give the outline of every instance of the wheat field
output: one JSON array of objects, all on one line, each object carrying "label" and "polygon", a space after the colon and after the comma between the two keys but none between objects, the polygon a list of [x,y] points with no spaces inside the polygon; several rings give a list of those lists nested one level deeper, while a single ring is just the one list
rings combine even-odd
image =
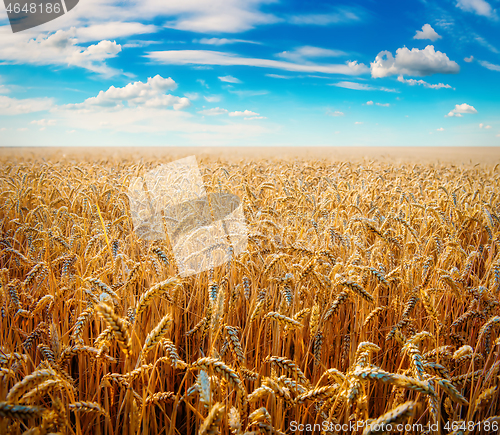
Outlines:
[{"label": "wheat field", "polygon": [[144,241],[134,233],[126,191],[130,179],[171,159],[141,158],[47,159],[3,157],[0,164],[0,250],[1,307],[0,358],[0,434],[201,434],[384,433],[392,423],[392,433],[496,433],[500,423],[499,384],[500,194],[499,165],[400,163],[373,159],[355,162],[308,158],[275,160],[260,158],[203,157],[199,162],[208,191],[229,190],[242,199],[249,230],[247,249],[228,263],[191,277],[179,278],[168,240]]}]

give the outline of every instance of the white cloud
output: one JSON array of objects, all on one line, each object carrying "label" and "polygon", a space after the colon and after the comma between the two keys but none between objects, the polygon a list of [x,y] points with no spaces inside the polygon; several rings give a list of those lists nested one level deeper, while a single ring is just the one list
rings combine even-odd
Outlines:
[{"label": "white cloud", "polygon": [[258,91],[250,90],[236,90],[228,89],[228,92],[235,94],[242,98],[258,96],[266,95],[270,92],[269,91],[263,90]]},{"label": "white cloud", "polygon": [[438,35],[436,31],[429,24],[425,24],[422,28],[422,30],[421,31],[417,30],[416,35],[412,38],[415,39],[428,39],[434,42],[436,40],[442,38],[442,36]]},{"label": "white cloud", "polygon": [[390,103],[374,103],[378,106],[385,107],[390,107]]},{"label": "white cloud", "polygon": [[12,98],[5,96],[0,96],[0,115],[16,115],[49,110],[53,107],[53,103],[52,99],[46,98],[42,98],[20,99]]},{"label": "white cloud", "polygon": [[5,131],[8,129],[4,127],[2,127],[1,129],[0,127],[0,131]]},{"label": "white cloud", "polygon": [[479,126],[479,128],[483,128],[484,124],[482,123],[480,123]]},{"label": "white cloud", "polygon": [[343,81],[336,83],[330,85],[348,89],[357,90],[362,90],[369,91],[378,90],[388,92],[398,92],[397,90],[383,87],[377,87],[360,83],[347,81]]},{"label": "white cloud", "polygon": [[373,101],[371,101],[371,100],[367,102],[366,105],[373,105],[374,104]]},{"label": "white cloud", "polygon": [[500,71],[500,65],[493,64],[489,62],[485,61],[478,61],[482,66],[490,70],[495,71]]},{"label": "white cloud", "polygon": [[296,77],[291,76],[287,76],[276,74],[265,74],[265,76],[272,77],[272,78],[285,79],[292,79]]},{"label": "white cloud", "polygon": [[260,44],[260,43],[254,41],[238,39],[218,38],[213,37],[215,38],[202,38],[198,40],[193,40],[193,43],[198,43],[208,45],[213,45],[217,46],[229,44],[239,43],[243,43]]},{"label": "white cloud", "polygon": [[[258,25],[271,24],[281,20],[273,15],[260,12],[257,8],[263,0],[205,0],[183,1],[178,1],[169,2],[161,2],[162,6],[178,16],[177,20],[167,22],[165,26],[177,29],[205,33],[220,32],[237,33],[252,29]],[[155,6],[161,3],[156,0],[150,0]]]},{"label": "white cloud", "polygon": [[297,63],[267,59],[241,57],[235,54],[224,52],[204,50],[171,50],[169,51],[162,51],[150,52],[145,56],[152,60],[162,64],[187,65],[198,65],[249,66],[280,69],[289,71],[310,72],[318,72],[332,74],[359,75],[368,72],[367,66],[356,61],[350,61],[345,64],[331,64]]},{"label": "white cloud", "polygon": [[356,125],[360,125],[364,123],[363,122],[357,121],[355,123]]},{"label": "white cloud", "polygon": [[189,100],[193,101],[197,100],[199,98],[199,94],[195,92],[187,92],[184,94]]},{"label": "white cloud", "polygon": [[285,51],[277,54],[277,56],[288,60],[293,62],[302,63],[308,59],[312,58],[338,57],[348,54],[340,50],[334,50],[311,46],[302,46],[290,51]]},{"label": "white cloud", "polygon": [[74,27],[67,31],[59,30],[55,33],[47,35],[41,35],[30,39],[28,34],[21,33],[9,34],[4,30],[8,26],[0,27],[0,61],[17,64],[54,65],[80,67],[103,75],[110,76],[118,73],[118,71],[105,65],[105,60],[115,57],[121,50],[121,46],[113,41],[103,40],[96,44],[85,47],[77,45],[79,41],[76,35],[77,31]]},{"label": "white cloud", "polygon": [[472,106],[464,103],[459,105],[457,104],[453,110],[448,113],[445,117],[454,117],[452,116],[458,117],[462,117],[463,115],[461,114],[470,114],[477,113],[477,110]]},{"label": "white cloud", "polygon": [[408,79],[404,79],[404,78],[401,74],[398,78],[399,83],[400,82],[409,84],[411,86],[419,85],[423,86],[427,88],[435,89],[446,88],[452,88],[450,85],[441,83],[437,84],[431,84],[423,80]]},{"label": "white cloud", "polygon": [[267,117],[261,116],[255,116],[253,117],[245,117],[244,120],[252,120],[267,119]]},{"label": "white cloud", "polygon": [[222,98],[218,95],[213,95],[211,96],[204,96],[204,98],[207,102],[212,103],[219,102],[221,99]]},{"label": "white cloud", "polygon": [[99,41],[105,39],[111,39],[127,37],[134,35],[153,33],[158,31],[159,27],[152,25],[147,25],[137,22],[125,22],[114,21],[89,25],[90,26],[76,28],[75,35],[79,42]]},{"label": "white cloud", "polygon": [[335,117],[340,117],[346,115],[343,112],[339,111],[333,111],[328,110],[326,113],[327,115]]},{"label": "white cloud", "polygon": [[[156,0],[134,0],[130,1],[116,0],[87,0],[79,3],[77,8],[62,17],[58,18],[59,26],[63,26],[68,23],[77,24],[95,23],[111,17],[117,21],[149,21],[167,19],[165,27],[196,32],[208,33],[219,32],[242,32],[260,25],[278,22],[279,18],[271,14],[265,13],[259,9],[270,0],[172,0],[168,1]],[[53,24],[48,28],[55,28],[58,24]]]},{"label": "white cloud", "polygon": [[494,15],[494,12],[490,4],[484,0],[457,0],[456,6],[467,12],[472,12],[482,16],[490,17]]},{"label": "white cloud", "polygon": [[334,24],[340,24],[361,21],[361,10],[356,11],[352,9],[337,7],[335,12],[322,14],[307,14],[290,16],[287,21],[293,24],[300,25],[307,25],[326,26]]},{"label": "white cloud", "polygon": [[232,76],[228,75],[228,76],[217,77],[223,82],[234,83],[242,83],[241,80],[238,79]]},{"label": "white cloud", "polygon": [[261,115],[258,113],[247,110],[243,110],[245,111],[237,111],[231,112],[230,111],[229,116],[234,117],[255,117]]},{"label": "white cloud", "polygon": [[446,54],[439,51],[435,51],[434,46],[428,45],[422,50],[414,48],[411,50],[405,47],[397,49],[395,58],[389,51],[383,51],[378,54],[374,62],[371,63],[371,69],[372,77],[379,78],[395,75],[407,74],[408,75],[425,76],[438,73],[449,74],[453,74],[458,73],[460,69],[457,63],[450,60]]},{"label": "white cloud", "polygon": [[482,123],[480,123],[479,126],[479,128],[490,129],[492,128],[491,125],[485,125]]},{"label": "white cloud", "polygon": [[228,110],[221,108],[217,107],[215,108],[207,109],[199,111],[197,112],[203,115],[210,116],[214,116],[226,114],[228,113]]},{"label": "white cloud", "polygon": [[111,108],[123,107],[125,102],[130,107],[138,106],[149,107],[172,107],[176,110],[181,110],[190,106],[190,102],[188,98],[174,96],[163,93],[169,90],[176,90],[177,84],[170,78],[164,78],[157,75],[148,79],[146,83],[139,81],[127,84],[125,87],[119,88],[112,86],[106,91],[100,91],[96,97],[91,97],[87,99],[82,103],[65,105],[65,109],[71,109],[75,110],[82,109],[89,109],[93,107]]},{"label": "white cloud", "polygon": [[474,60],[474,57],[472,55],[469,57],[465,57],[464,60],[465,62],[470,63]]},{"label": "white cloud", "polygon": [[42,120],[37,120],[31,121],[31,124],[35,124],[43,127],[56,125],[57,120],[53,119],[48,120],[44,119],[40,119]]},{"label": "white cloud", "polygon": [[202,85],[202,86],[207,88],[208,89],[209,89],[209,85],[205,83],[207,82],[206,81],[202,79],[197,79],[196,81]]},{"label": "white cloud", "polygon": [[485,38],[480,36],[476,34],[475,36],[474,34],[474,40],[489,50],[496,54],[499,54],[500,52],[497,48],[488,42]]},{"label": "white cloud", "polygon": [[437,128],[436,131],[444,131],[445,129],[441,127],[442,128]]}]

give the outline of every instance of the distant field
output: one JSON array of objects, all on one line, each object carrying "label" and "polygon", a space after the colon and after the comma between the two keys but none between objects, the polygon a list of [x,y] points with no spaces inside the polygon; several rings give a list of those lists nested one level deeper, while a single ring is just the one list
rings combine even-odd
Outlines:
[{"label": "distant field", "polygon": [[378,160],[399,162],[428,163],[452,163],[493,164],[500,163],[500,147],[396,147],[310,147],[262,147],[248,148],[235,146],[215,148],[193,147],[179,148],[174,147],[154,148],[150,147],[120,148],[74,148],[70,147],[62,148],[0,148],[0,157],[14,156],[28,158],[34,158],[38,156],[55,160],[65,156],[91,158],[98,156],[105,156],[119,159],[123,157],[146,158],[164,158],[170,156],[180,157],[190,155],[220,157],[225,159],[242,158],[256,158],[289,159],[297,158],[320,159],[326,159],[332,161],[350,160],[354,161],[367,160]]},{"label": "distant field", "polygon": [[[461,148],[165,149],[22,149],[0,148],[0,434],[210,434],[379,433],[372,424],[392,424],[396,434],[450,433],[475,421],[471,434],[497,433],[500,422],[499,378],[500,204],[500,148]],[[127,189],[131,179],[164,162],[192,154],[197,155],[208,192],[232,192],[242,199],[249,229],[247,249],[226,264],[184,279],[177,277],[176,263],[168,240],[140,240],[133,227]],[[194,217],[188,209],[172,220],[180,227]],[[299,425],[321,424],[321,430],[298,431]],[[398,422],[425,425],[415,429],[397,429]],[[356,421],[359,430],[343,429]]]}]

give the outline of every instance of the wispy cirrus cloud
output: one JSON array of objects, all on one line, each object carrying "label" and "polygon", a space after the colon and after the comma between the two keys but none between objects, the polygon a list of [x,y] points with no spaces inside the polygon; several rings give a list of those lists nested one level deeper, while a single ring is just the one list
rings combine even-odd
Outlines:
[{"label": "wispy cirrus cloud", "polygon": [[146,54],[146,57],[157,63],[163,64],[186,65],[209,65],[232,66],[248,66],[300,72],[317,72],[329,74],[358,75],[368,73],[368,67],[365,65],[356,61],[349,61],[344,64],[331,64],[299,63],[259,58],[242,57],[232,53],[216,51],[202,50],[170,50],[168,51],[153,51]]},{"label": "wispy cirrus cloud", "polygon": [[228,75],[229,76],[222,76],[218,77],[219,80],[223,82],[238,84],[242,83],[242,81],[232,76]]},{"label": "wispy cirrus cloud", "polygon": [[278,57],[286,59],[290,61],[296,62],[300,63],[307,62],[311,59],[318,58],[324,58],[344,56],[348,54],[344,51],[338,50],[328,49],[312,46],[303,46],[289,51],[285,51],[277,54]]},{"label": "wispy cirrus cloud", "polygon": [[487,61],[479,60],[478,63],[482,66],[490,70],[495,71],[500,71],[500,65],[498,65],[491,63]]},{"label": "wispy cirrus cloud", "polygon": [[447,88],[451,88],[453,87],[448,84],[439,83],[437,84],[432,84],[425,81],[424,80],[406,79],[401,75],[398,77],[398,81],[402,83],[406,83],[412,86],[418,85],[422,86],[426,88],[436,89]]},{"label": "wispy cirrus cloud", "polygon": [[194,38],[193,43],[197,43],[207,45],[213,45],[218,46],[230,44],[243,43],[256,44],[260,44],[260,42],[259,42],[248,40],[229,38],[218,38],[214,37],[212,38],[207,38],[195,39]]},{"label": "wispy cirrus cloud", "polygon": [[384,87],[380,87],[369,85],[362,83],[347,81],[341,81],[341,82],[329,84],[332,86],[355,90],[368,91],[376,91],[395,92],[399,92],[398,90]]},{"label": "wispy cirrus cloud", "polygon": [[289,16],[287,21],[293,24],[300,25],[305,25],[326,26],[336,24],[344,24],[362,21],[365,14],[364,10],[360,8],[344,7],[338,7],[333,10],[334,11],[323,13],[298,14]]}]

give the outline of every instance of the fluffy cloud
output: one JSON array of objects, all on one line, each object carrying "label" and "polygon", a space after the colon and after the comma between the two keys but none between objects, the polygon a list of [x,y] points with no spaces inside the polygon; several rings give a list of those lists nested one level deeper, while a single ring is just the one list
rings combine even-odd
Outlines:
[{"label": "fluffy cloud", "polygon": [[334,50],[311,46],[303,46],[291,51],[285,51],[276,55],[279,57],[295,62],[303,62],[310,58],[315,58],[334,57],[343,56],[347,54],[340,50]]},{"label": "fluffy cloud", "polygon": [[202,110],[197,112],[203,115],[210,116],[216,116],[226,114],[228,113],[228,110],[221,108],[217,107],[215,108]]},{"label": "fluffy cloud", "polygon": [[105,65],[105,60],[115,57],[121,50],[121,46],[113,41],[103,40],[96,44],[85,47],[78,45],[77,30],[73,28],[67,31],[59,30],[55,33],[47,35],[40,35],[35,38],[26,37],[25,33],[20,33],[3,35],[5,27],[0,29],[0,61],[7,63],[45,65],[59,65],[80,67],[95,72],[108,76],[118,73],[118,71]]},{"label": "fluffy cloud", "polygon": [[307,72],[317,72],[331,74],[360,75],[368,72],[367,66],[356,61],[350,61],[343,64],[330,64],[298,63],[266,59],[241,57],[232,53],[204,50],[171,50],[169,51],[162,51],[150,52],[145,56],[156,62],[163,64],[186,65],[202,65],[241,66],[249,66],[278,69],[290,71]]},{"label": "fluffy cloud", "polygon": [[423,86],[427,88],[435,89],[446,88],[452,88],[450,85],[441,83],[437,84],[431,84],[423,80],[408,79],[404,79],[404,78],[401,74],[398,78],[399,83],[400,82],[409,84],[411,86],[419,85]]},{"label": "fluffy cloud", "polygon": [[444,131],[445,129],[441,127],[442,128],[437,128],[436,131]]},{"label": "fluffy cloud", "polygon": [[415,39],[428,39],[434,42],[436,40],[442,38],[442,36],[438,35],[436,31],[429,24],[425,24],[422,28],[422,30],[421,31],[417,30],[416,35],[412,38]]},{"label": "fluffy cloud", "polygon": [[485,61],[478,61],[482,66],[490,70],[495,71],[500,71],[500,65],[493,64],[489,62]]},{"label": "fluffy cloud", "polygon": [[228,76],[217,77],[223,82],[232,83],[242,83],[241,80],[238,79],[232,76],[228,75]]},{"label": "fluffy cloud", "polygon": [[175,90],[177,87],[176,83],[170,78],[165,78],[158,75],[148,79],[146,83],[140,81],[127,84],[125,87],[119,88],[112,86],[106,91],[100,91],[97,96],[86,99],[83,103],[65,105],[65,109],[89,109],[97,107],[104,108],[112,108],[123,107],[125,102],[130,107],[138,106],[159,108],[172,107],[176,110],[180,110],[190,106],[190,102],[188,98],[168,95],[163,92],[170,90]]},{"label": "fluffy cloud", "polygon": [[397,90],[383,87],[377,87],[365,84],[354,82],[346,81],[343,81],[336,83],[330,85],[348,89],[369,91],[378,90],[388,92],[398,92]]},{"label": "fluffy cloud", "polygon": [[464,116],[461,114],[472,114],[477,113],[477,110],[472,106],[464,103],[459,105],[457,104],[453,110],[448,113],[445,117],[460,117]]},{"label": "fluffy cloud", "polygon": [[467,58],[466,56],[464,59],[465,62],[470,63],[474,60],[474,58],[471,54],[471,56]]},{"label": "fluffy cloud", "polygon": [[480,123],[479,126],[479,128],[489,129],[493,128],[489,125],[486,125],[486,126],[482,123]]},{"label": "fluffy cloud", "polygon": [[390,107],[390,103],[378,103],[380,102],[374,103],[374,102],[370,100],[365,103],[366,105],[371,106],[375,104],[375,105],[383,107]]},{"label": "fluffy cloud", "polygon": [[52,99],[46,98],[42,98],[20,99],[12,98],[5,96],[0,96],[0,115],[17,115],[48,110],[53,107],[53,103]]},{"label": "fluffy cloud", "polygon": [[478,15],[489,17],[493,16],[495,11],[494,11],[489,3],[484,0],[457,0],[456,6],[460,8],[465,11],[470,12],[476,13]]},{"label": "fluffy cloud", "polygon": [[372,77],[379,78],[395,75],[408,74],[406,75],[426,76],[438,73],[449,74],[453,74],[458,73],[460,69],[457,63],[450,60],[446,54],[439,51],[435,51],[434,46],[428,45],[422,50],[414,48],[411,50],[405,47],[397,49],[395,58],[389,51],[383,51],[378,54],[374,62],[371,63],[371,69]]},{"label": "fluffy cloud", "polygon": [[245,111],[237,111],[231,112],[230,111],[229,116],[234,117],[255,117],[260,115],[261,114],[257,113],[247,110],[243,110]]},{"label": "fluffy cloud", "polygon": [[331,111],[329,110],[325,113],[328,115],[334,117],[339,117],[344,116],[344,113],[340,111]]}]

